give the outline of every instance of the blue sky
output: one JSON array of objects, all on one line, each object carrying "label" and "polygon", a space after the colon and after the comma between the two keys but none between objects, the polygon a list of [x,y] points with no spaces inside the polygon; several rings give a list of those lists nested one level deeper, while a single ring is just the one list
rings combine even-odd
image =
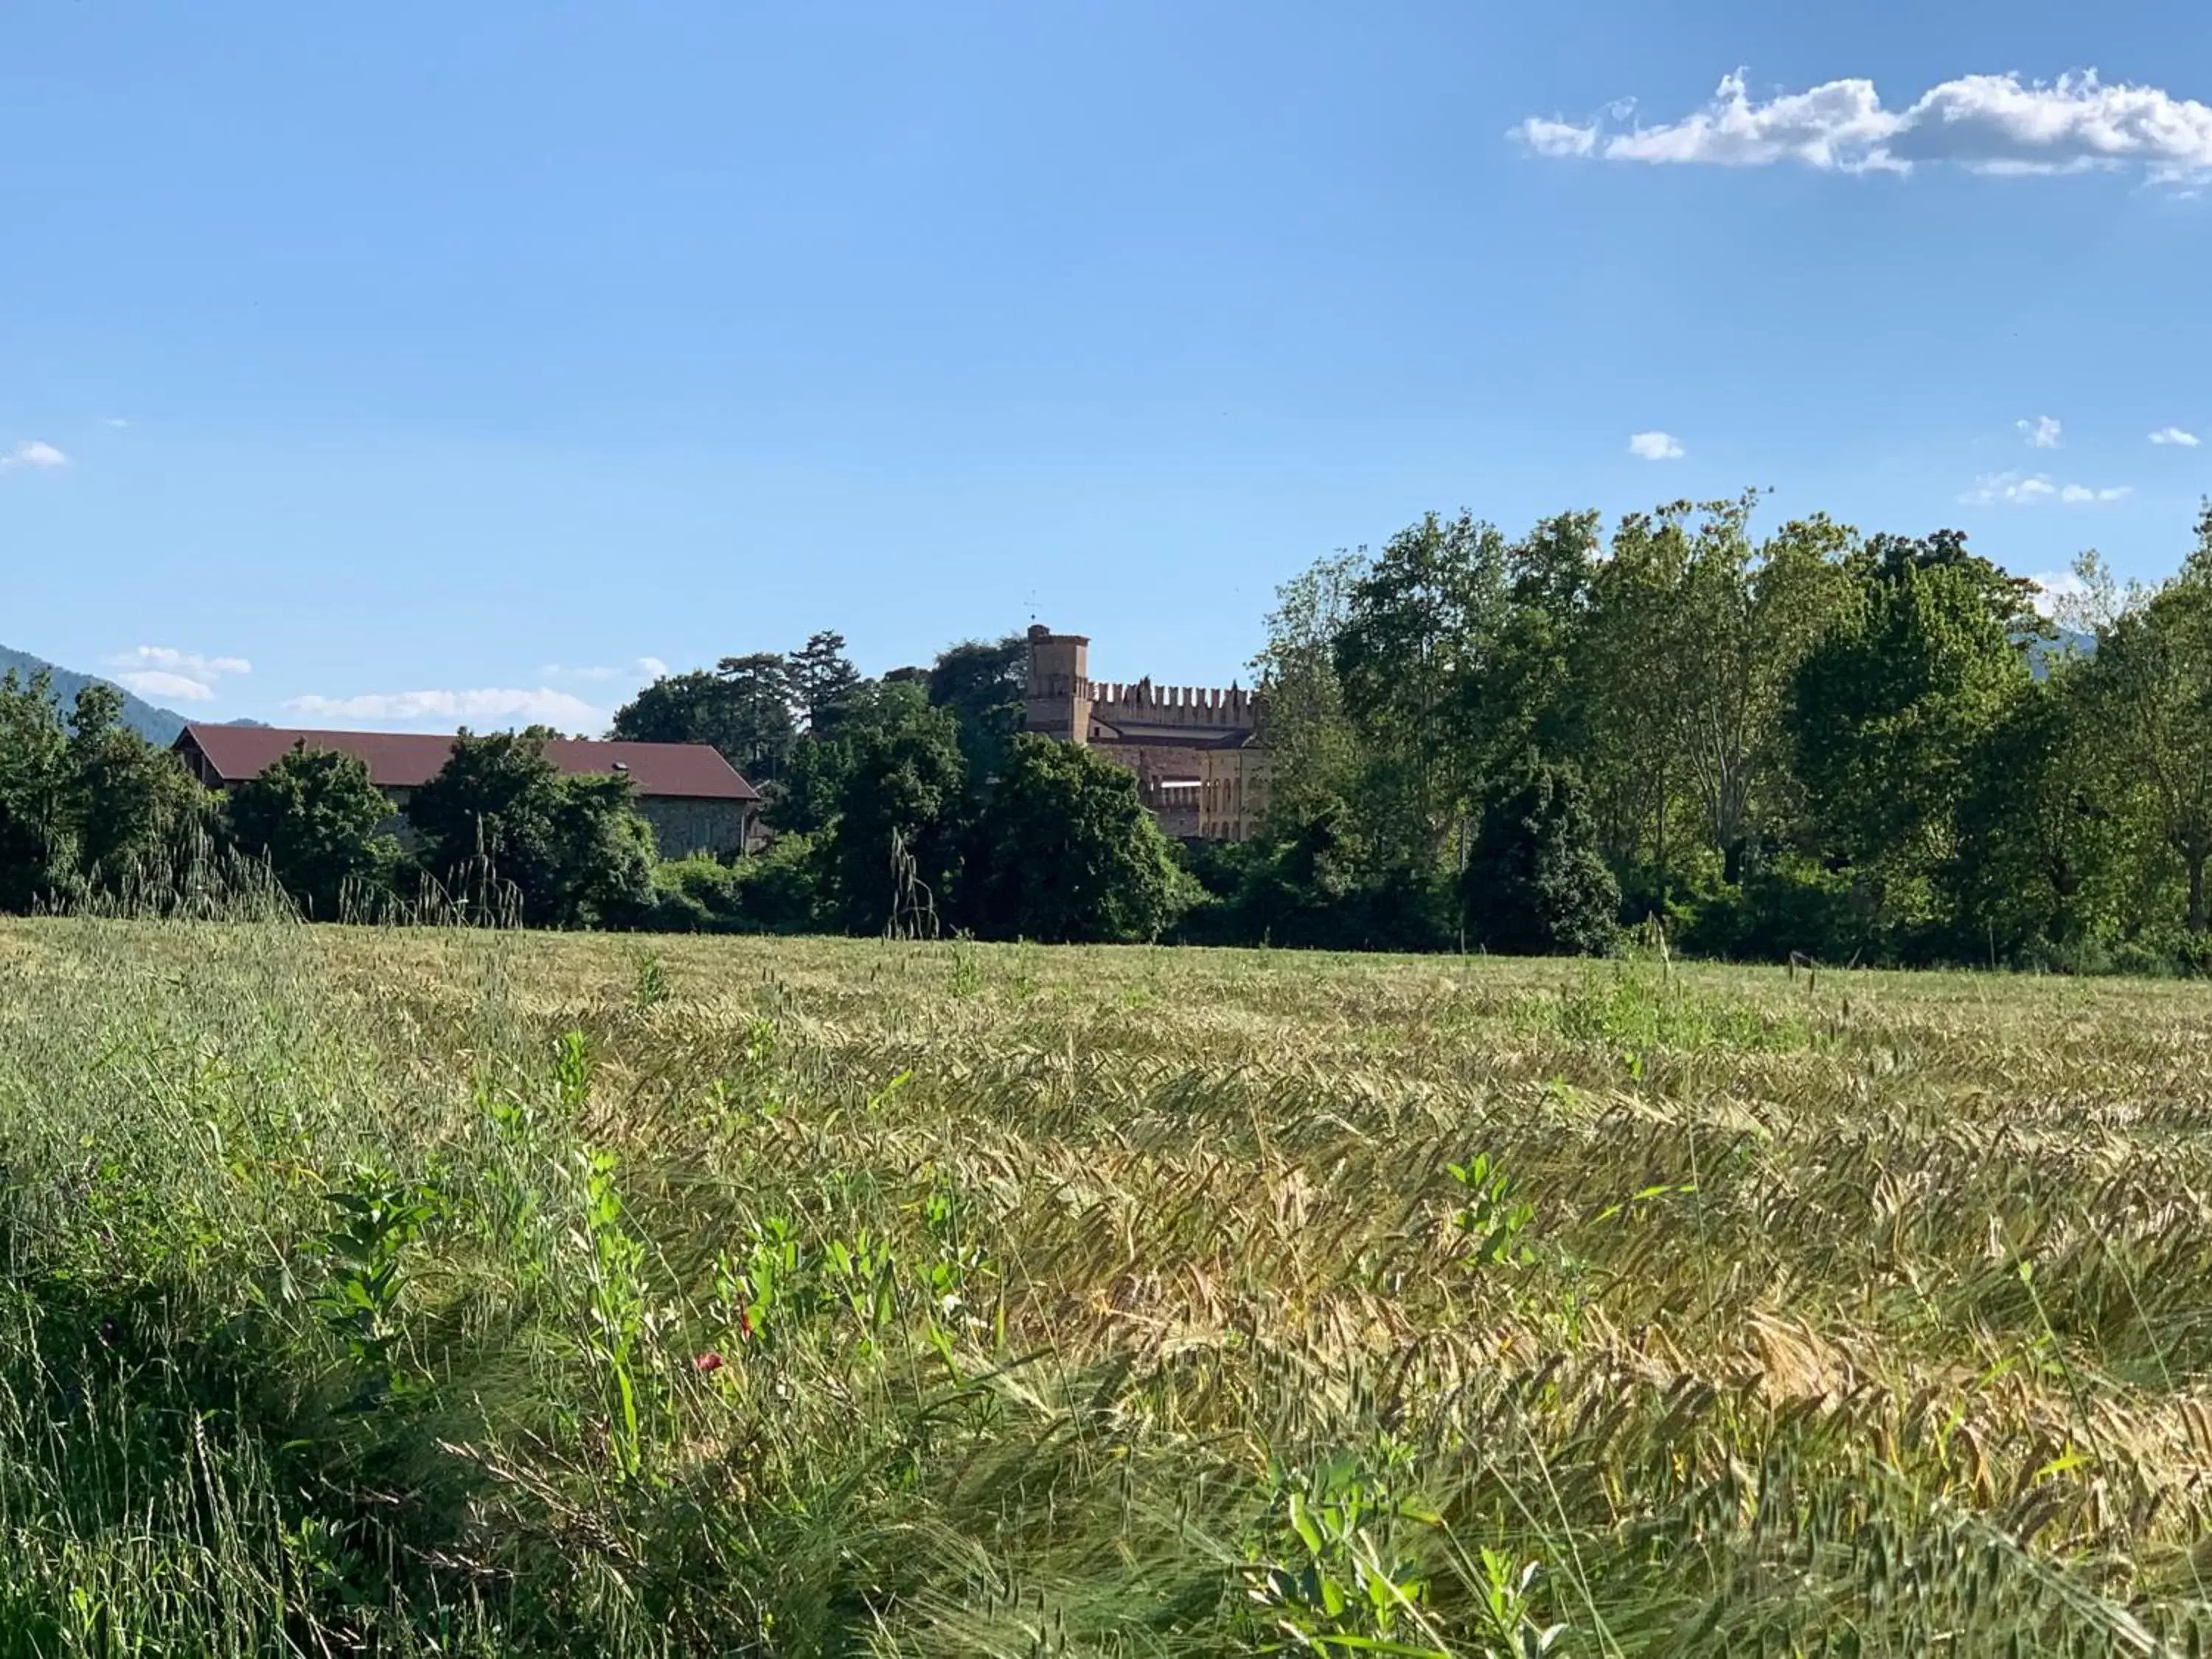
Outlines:
[{"label": "blue sky", "polygon": [[1958,526],[2014,569],[2052,572],[2094,544],[2126,575],[2170,571],[2212,476],[2212,12],[2170,2],[1850,6],[1104,2],[899,5],[98,3],[11,8],[0,56],[0,642],[135,682],[187,713],[325,724],[591,726],[656,661],[683,667],[839,628],[871,672],[1039,618],[1092,635],[1095,672],[1212,684],[1242,676],[1273,586],[1317,556],[1462,506],[1516,531],[1541,513],[1773,488],[1772,517],[1820,507],[1871,530]]}]

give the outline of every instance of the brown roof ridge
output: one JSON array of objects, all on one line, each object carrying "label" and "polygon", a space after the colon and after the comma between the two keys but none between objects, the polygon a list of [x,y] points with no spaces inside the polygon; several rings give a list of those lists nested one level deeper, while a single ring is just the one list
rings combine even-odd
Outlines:
[{"label": "brown roof ridge", "polygon": [[[255,775],[300,745],[356,755],[368,766],[373,782],[387,788],[420,787],[441,770],[458,734],[353,731],[188,722],[173,746],[196,748],[221,783],[238,783]],[[628,740],[555,738],[545,742],[545,757],[565,775],[627,775],[639,796],[755,800],[759,793],[710,744],[647,743]]]}]

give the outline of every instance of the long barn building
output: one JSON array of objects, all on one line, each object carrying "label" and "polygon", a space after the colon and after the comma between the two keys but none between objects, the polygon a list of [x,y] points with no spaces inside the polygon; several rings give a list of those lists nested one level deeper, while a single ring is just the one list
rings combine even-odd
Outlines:
[{"label": "long barn building", "polygon": [[[635,809],[652,827],[662,857],[680,858],[697,852],[726,855],[748,845],[760,794],[709,745],[696,744],[663,744],[556,738],[545,743],[544,757],[562,774],[626,776],[631,782]],[[366,763],[372,781],[393,804],[393,830],[402,832],[411,795],[442,769],[456,739],[452,735],[323,731],[191,723],[174,742],[174,750],[202,784],[227,792],[256,775],[295,748],[347,753]]]}]

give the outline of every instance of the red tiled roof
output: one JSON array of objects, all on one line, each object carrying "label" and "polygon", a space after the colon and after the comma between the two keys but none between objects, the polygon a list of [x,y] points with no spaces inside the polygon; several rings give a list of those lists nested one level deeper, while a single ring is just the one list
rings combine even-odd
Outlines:
[{"label": "red tiled roof", "polygon": [[[393,732],[336,732],[188,723],[174,746],[181,750],[191,744],[204,757],[216,780],[227,784],[251,779],[297,745],[355,755],[368,763],[373,782],[383,787],[416,787],[426,783],[443,768],[455,738],[452,735]],[[572,775],[628,775],[638,796],[757,800],[758,793],[708,744],[554,739],[544,744],[544,757],[562,773]]]}]

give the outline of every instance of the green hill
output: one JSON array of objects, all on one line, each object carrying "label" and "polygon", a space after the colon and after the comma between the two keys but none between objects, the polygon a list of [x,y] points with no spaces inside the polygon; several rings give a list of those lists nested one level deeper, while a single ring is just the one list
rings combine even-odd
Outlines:
[{"label": "green hill", "polygon": [[[41,672],[50,674],[55,697],[65,709],[72,704],[80,689],[99,678],[62,668],[27,653],[0,647],[0,676],[13,669],[26,681]],[[169,709],[154,706],[118,685],[124,698],[123,719],[125,724],[155,744],[164,746],[173,743],[185,724],[185,717]]]}]

